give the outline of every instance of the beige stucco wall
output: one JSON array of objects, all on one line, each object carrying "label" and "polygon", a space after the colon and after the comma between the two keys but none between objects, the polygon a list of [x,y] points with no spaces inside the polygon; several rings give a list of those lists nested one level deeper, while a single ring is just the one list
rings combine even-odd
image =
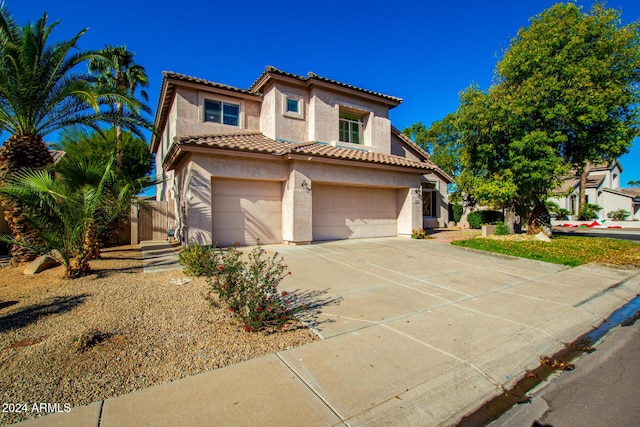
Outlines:
[{"label": "beige stucco wall", "polygon": [[360,112],[364,117],[365,130],[363,134],[364,144],[354,146],[361,148],[369,148],[370,150],[387,154],[391,152],[390,142],[391,124],[388,118],[388,109],[386,105],[377,104],[343,94],[339,94],[319,88],[312,88],[310,93],[309,110],[308,140],[330,143],[335,140],[338,145],[346,145],[339,142],[339,129],[338,125],[340,106]]},{"label": "beige stucco wall", "polygon": [[605,191],[603,191],[601,198],[602,202],[601,207],[603,208],[599,215],[600,218],[607,218],[607,214],[620,209],[623,209],[633,215],[634,213],[633,201],[632,197],[624,196]]},{"label": "beige stucco wall", "polygon": [[398,235],[409,236],[412,230],[422,227],[422,209],[421,200],[414,190],[420,186],[420,175],[415,173],[394,172],[367,168],[357,168],[352,165],[339,165],[301,161],[270,161],[258,159],[229,157],[218,157],[190,154],[181,164],[179,175],[184,176],[181,184],[187,231],[185,241],[189,244],[212,244],[211,189],[211,177],[283,181],[282,210],[282,241],[289,243],[309,243],[312,239],[312,229],[313,187],[316,183],[323,184],[387,188],[396,191],[398,212],[397,227]]},{"label": "beige stucco wall", "polygon": [[279,161],[268,162],[249,158],[219,157],[200,155],[190,155],[180,164],[184,165],[184,179],[182,185],[183,202],[185,206],[185,221],[187,229],[185,240],[188,244],[212,244],[211,191],[211,177],[286,181],[288,170],[286,163]]},{"label": "beige stucco wall", "polygon": [[[260,131],[260,102],[236,97],[230,92],[226,95],[183,87],[178,87],[174,104],[177,114],[170,119],[173,123],[173,136],[222,134],[233,133],[239,131]],[[204,121],[204,103],[205,99],[234,103],[240,106],[239,126],[232,126]]]}]

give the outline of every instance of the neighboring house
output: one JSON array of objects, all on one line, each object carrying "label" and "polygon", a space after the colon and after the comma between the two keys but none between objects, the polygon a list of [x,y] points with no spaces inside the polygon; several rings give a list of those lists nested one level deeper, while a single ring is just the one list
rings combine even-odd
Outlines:
[{"label": "neighboring house", "polygon": [[409,236],[413,229],[445,226],[448,218],[447,184],[453,180],[431,162],[427,153],[392,126],[388,116],[389,110],[399,105],[402,99],[363,89],[315,75],[299,76],[268,66],[248,90],[165,71],[155,121],[158,133],[152,137],[151,151],[156,154],[156,169],[163,182],[157,186],[157,199],[173,201],[177,214],[176,233],[185,243],[254,244],[259,238],[262,243],[306,244],[313,241],[386,236]]},{"label": "neighboring house", "polygon": [[[595,204],[603,208],[599,213],[599,218],[610,218],[611,212],[621,209],[625,210],[632,215],[627,219],[640,219],[640,189],[628,188],[621,188],[620,184],[622,168],[618,162],[615,161],[608,165],[592,164],[587,167],[587,179],[585,191],[587,203]],[[572,217],[577,217],[579,206],[580,175],[569,177],[557,192],[560,196],[553,197],[549,200],[558,203],[561,208],[567,209]]]}]

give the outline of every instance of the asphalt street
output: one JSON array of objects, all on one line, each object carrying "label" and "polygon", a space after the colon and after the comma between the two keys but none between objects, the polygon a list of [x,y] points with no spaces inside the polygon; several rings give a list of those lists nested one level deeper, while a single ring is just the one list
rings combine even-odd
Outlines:
[{"label": "asphalt street", "polygon": [[621,239],[633,241],[640,241],[640,230],[625,230],[603,229],[595,229],[593,228],[589,229],[554,227],[553,232],[554,234],[563,235],[568,235],[590,237],[599,237]]},{"label": "asphalt street", "polygon": [[536,425],[560,427],[565,426],[636,426],[640,417],[640,401],[638,397],[638,384],[640,384],[640,322],[636,322],[632,325],[619,327],[613,330],[596,345],[596,351],[585,355],[575,361],[575,370],[561,373],[549,381],[533,395],[531,403],[516,406],[491,425],[496,426],[528,426]]}]

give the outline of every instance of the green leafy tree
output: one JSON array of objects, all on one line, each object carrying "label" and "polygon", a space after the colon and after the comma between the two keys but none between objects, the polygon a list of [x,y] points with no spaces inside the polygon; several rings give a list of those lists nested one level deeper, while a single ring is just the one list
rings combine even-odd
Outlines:
[{"label": "green leafy tree", "polygon": [[640,180],[631,180],[626,184],[629,185],[631,187],[640,187]]},{"label": "green leafy tree", "polygon": [[403,133],[408,136],[428,153],[432,162],[446,173],[453,177],[458,176],[461,171],[460,156],[462,147],[456,125],[456,118],[455,114],[449,114],[443,120],[434,122],[428,129],[420,122],[415,123],[410,127],[403,130]]},{"label": "green leafy tree", "polygon": [[496,82],[486,93],[473,86],[462,93],[459,114],[459,128],[466,153],[462,157],[467,170],[461,178],[465,186],[477,199],[513,204],[522,211],[531,210],[528,225],[529,233],[543,231],[550,236],[550,217],[545,204],[548,194],[559,186],[570,166],[582,173],[589,162],[608,161],[616,158],[627,151],[633,138],[638,135],[639,116],[637,106],[640,99],[637,88],[640,81],[640,40],[637,22],[621,27],[619,12],[598,3],[587,13],[573,3],[559,3],[532,18],[530,27],[521,29],[497,65]]},{"label": "green leafy tree", "polygon": [[[129,131],[123,131],[122,158],[123,164],[121,169],[114,168],[112,177],[106,185],[104,197],[106,202],[100,207],[99,213],[105,220],[105,224],[96,235],[94,241],[94,256],[98,256],[103,243],[123,229],[129,224],[130,206],[136,194],[148,186],[155,185],[156,181],[149,178],[149,174],[152,168],[153,158],[148,146],[143,140],[134,136]],[[116,129],[112,128],[100,133],[75,127],[64,130],[56,147],[66,152],[65,158],[76,163],[86,163],[107,164],[115,155],[115,147]],[[78,176],[76,182],[83,183],[87,181],[86,177]]]},{"label": "green leafy tree", "polygon": [[581,204],[586,203],[585,193],[586,167],[589,162],[611,161],[628,151],[634,137],[638,135],[638,112],[636,105],[639,100],[637,84],[640,80],[640,41],[637,22],[621,27],[620,12],[597,2],[587,14],[573,3],[559,3],[532,19],[531,27],[521,30],[498,65],[498,75],[511,96],[510,107],[526,117],[532,129],[545,130],[556,142],[557,148],[562,157],[576,169],[582,178],[580,193]]},{"label": "green leafy tree", "polygon": [[[29,23],[21,27],[15,23],[5,3],[0,3],[0,130],[7,132],[11,135],[0,148],[0,182],[26,168],[39,168],[51,163],[52,159],[43,140],[46,135],[73,125],[86,125],[97,129],[100,122],[124,124],[135,133],[141,135],[141,127],[152,127],[139,113],[143,106],[124,91],[94,83],[89,75],[78,73],[79,65],[94,57],[96,53],[78,49],[77,43],[87,30],[82,30],[69,40],[51,42],[50,37],[58,22],[49,25],[46,13],[33,24]],[[30,233],[21,215],[19,206],[9,205],[3,200],[5,217],[13,235],[19,239]],[[32,258],[33,254],[19,249],[13,252],[15,260],[22,261]],[[104,107],[118,103],[128,106],[125,111],[119,112]]]},{"label": "green leafy tree", "polygon": [[[134,62],[134,53],[127,50],[126,46],[112,46],[108,45],[103,49],[98,51],[98,55],[90,59],[88,63],[88,69],[91,74],[97,75],[99,84],[108,88],[127,93],[130,97],[135,98],[137,87],[144,88],[148,86],[149,80],[144,67]],[[123,123],[119,121],[115,122],[116,132],[116,152],[117,166],[122,170],[123,164]],[[113,109],[121,116],[124,112],[126,105],[118,100],[115,100]],[[141,89],[140,95],[144,101],[148,101],[148,95],[144,89]],[[150,112],[150,109],[143,103],[145,112]]]},{"label": "green leafy tree", "polygon": [[[108,129],[100,133],[76,127],[72,127],[61,132],[55,148],[65,151],[67,156],[78,161],[85,159],[96,162],[107,162],[109,158],[115,155],[116,139],[116,128]],[[134,136],[131,132],[123,131],[122,136],[121,150],[122,156],[122,165],[120,171],[123,177],[134,180],[143,178],[151,172],[154,158],[144,140]]]}]

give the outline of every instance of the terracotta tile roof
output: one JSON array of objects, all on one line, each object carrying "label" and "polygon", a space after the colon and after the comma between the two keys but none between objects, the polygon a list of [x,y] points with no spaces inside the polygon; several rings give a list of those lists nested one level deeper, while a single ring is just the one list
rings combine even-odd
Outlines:
[{"label": "terracotta tile roof", "polygon": [[251,92],[247,90],[224,84],[210,81],[203,79],[194,77],[179,73],[168,71],[163,71],[163,78],[165,79],[170,78],[186,82],[194,83],[199,84],[210,87],[228,90],[232,91],[246,94],[257,95],[256,93]]},{"label": "terracotta tile roof", "polygon": [[[176,90],[176,84],[170,81],[177,80],[183,82],[197,84],[212,88],[221,89],[255,97],[260,100],[261,94],[251,92],[247,90],[190,76],[184,74],[168,71],[164,71],[159,96],[154,123],[158,129],[164,129],[167,119],[169,110],[174,98]],[[161,137],[153,133],[151,140],[150,148],[152,152],[156,152]]]},{"label": "terracotta tile roof", "polygon": [[627,195],[629,195],[635,197],[640,197],[640,188],[621,188],[619,191]]},{"label": "terracotta tile roof", "polygon": [[400,98],[372,91],[320,76],[312,72],[309,72],[306,77],[286,72],[278,69],[272,66],[267,66],[264,71],[252,84],[249,89],[253,94],[260,91],[260,83],[264,80],[267,75],[271,74],[283,76],[295,79],[308,84],[312,84],[314,80],[323,82],[349,89],[388,100],[398,104],[402,102],[402,98]]},{"label": "terracotta tile roof", "polygon": [[[562,193],[572,189],[578,188],[580,184],[580,177],[571,176],[573,177],[566,178],[558,190],[556,190],[556,193]],[[586,188],[598,188],[603,182],[606,176],[601,174],[591,174],[587,177]]]},{"label": "terracotta tile roof", "polygon": [[442,176],[445,180],[449,180],[450,184],[454,182],[454,178],[453,178],[437,166],[430,161],[430,155],[420,146],[416,143],[410,138],[393,126],[391,127],[392,134],[396,136],[400,139],[405,143],[410,146],[426,159],[425,161],[432,163],[437,170]]},{"label": "terracotta tile roof", "polygon": [[633,198],[637,197],[639,194],[633,194],[626,191],[624,191],[628,189],[618,189],[604,188],[603,191],[606,192],[626,197]]},{"label": "terracotta tile roof", "polygon": [[248,132],[244,133],[240,133],[220,135],[205,135],[183,136],[178,138],[177,143],[183,145],[203,146],[242,151],[264,153],[274,153],[281,154],[285,152],[290,144],[284,143],[270,139],[259,132]]},{"label": "terracotta tile roof", "polygon": [[389,154],[378,153],[340,147],[335,147],[331,145],[319,143],[303,144],[291,147],[291,153],[338,159],[350,160],[368,162],[388,165],[393,166],[409,167],[430,170],[435,170],[436,166],[430,162],[420,162]]},{"label": "terracotta tile roof", "polygon": [[586,188],[597,188],[602,184],[605,179],[606,176],[601,174],[591,174],[587,176]]},{"label": "terracotta tile roof", "polygon": [[423,162],[410,160],[399,156],[333,146],[316,142],[309,142],[300,144],[275,141],[258,132],[248,132],[223,135],[211,135],[185,136],[177,138],[164,160],[165,167],[173,168],[175,164],[184,154],[182,147],[206,147],[234,151],[268,154],[279,156],[294,155],[301,155],[378,164],[425,170],[434,170],[438,168],[432,163],[427,161]]}]

